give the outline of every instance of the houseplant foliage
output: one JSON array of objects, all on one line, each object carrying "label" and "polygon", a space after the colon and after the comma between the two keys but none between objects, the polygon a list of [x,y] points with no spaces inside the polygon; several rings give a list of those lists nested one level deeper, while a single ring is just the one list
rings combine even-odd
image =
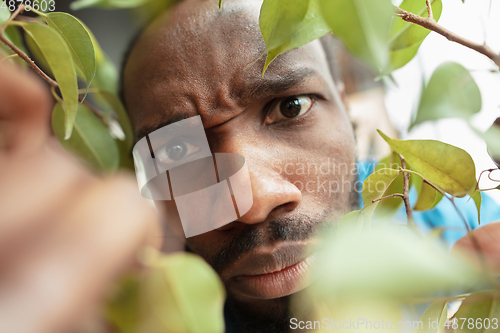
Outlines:
[{"label": "houseplant foliage", "polygon": [[[487,267],[474,268],[446,252],[431,235],[422,235],[413,221],[412,210],[431,210],[440,200],[448,200],[455,206],[455,198],[469,196],[475,202],[480,220],[481,192],[492,189],[479,189],[474,160],[462,149],[434,140],[397,140],[380,133],[393,151],[366,180],[362,192],[364,209],[347,214],[334,230],[327,234],[316,271],[317,281],[307,297],[296,301],[297,306],[309,304],[315,318],[365,318],[399,320],[401,306],[431,303],[421,318],[425,327],[414,332],[441,332],[445,329],[460,332],[494,332],[493,320],[500,317],[499,285]],[[134,141],[130,122],[117,94],[117,71],[89,29],[77,18],[66,13],[54,12],[45,13],[34,7],[19,6],[14,12],[3,6],[0,10],[0,57],[18,66],[31,67],[49,83],[55,101],[52,122],[54,132],[64,147],[97,172],[113,172],[119,168],[133,169],[130,153]],[[433,31],[487,56],[499,67],[500,59],[487,45],[477,45],[448,31],[437,23],[443,9],[441,0],[404,0],[397,8],[388,0],[264,0],[260,15],[260,28],[266,47],[263,74],[270,63],[282,53],[306,44],[330,32],[342,40],[347,49],[382,75],[387,75],[411,61],[428,34]],[[143,263],[151,269],[145,276],[127,276],[105,312],[111,323],[122,332],[150,331],[187,332],[223,332],[222,309],[224,292],[216,274],[204,261],[192,255],[164,256],[149,250]],[[457,117],[468,119],[481,110],[481,93],[468,70],[457,63],[446,63],[438,67],[424,88],[411,126],[443,118]],[[173,2],[157,0],[77,0],[72,3],[73,10],[89,7],[114,8],[138,8],[151,14]],[[381,217],[387,222],[401,205],[405,206],[407,217],[406,227],[372,226],[372,219]],[[500,158],[500,124],[484,133],[474,130],[486,140],[491,157]],[[448,318],[446,304],[456,300],[463,300],[457,313]],[[419,198],[413,208],[408,199],[411,187],[416,189]],[[37,13],[36,19],[21,20],[23,9]],[[162,318],[173,313],[176,325],[165,325]],[[174,272],[185,272],[200,279],[190,280]],[[370,190],[370,183],[380,184],[376,191]],[[474,322],[472,331],[469,322],[460,322],[461,317]],[[435,328],[426,325],[435,318],[437,323]],[[468,222],[464,219],[464,226],[469,229]]]}]

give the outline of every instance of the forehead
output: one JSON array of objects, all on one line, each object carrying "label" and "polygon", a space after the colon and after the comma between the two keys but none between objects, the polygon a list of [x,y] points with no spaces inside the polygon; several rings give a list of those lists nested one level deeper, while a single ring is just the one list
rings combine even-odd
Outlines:
[{"label": "forehead", "polygon": [[230,112],[242,108],[254,101],[253,91],[257,89],[265,90],[270,82],[283,88],[299,81],[290,79],[291,77],[324,76],[325,84],[332,84],[325,56],[319,40],[280,56],[272,63],[263,78],[262,72],[265,56],[253,64],[265,51],[265,44],[260,33],[258,19],[261,1],[225,1],[223,10],[217,9],[217,1],[194,1],[184,2],[152,24],[139,40],[129,58],[124,73],[124,92],[126,105],[136,132],[142,128],[153,128],[155,124],[161,124],[200,114],[206,127],[230,116]]}]

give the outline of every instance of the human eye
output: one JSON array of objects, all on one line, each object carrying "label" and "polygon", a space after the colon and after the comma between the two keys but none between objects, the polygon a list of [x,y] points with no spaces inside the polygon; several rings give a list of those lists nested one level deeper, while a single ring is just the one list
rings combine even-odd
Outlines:
[{"label": "human eye", "polygon": [[284,120],[298,117],[308,112],[312,107],[314,103],[313,98],[307,95],[301,95],[297,96],[293,96],[284,98],[275,103],[271,106],[270,110],[267,115],[265,122],[266,124],[270,124],[278,122]]},{"label": "human eye", "polygon": [[186,140],[176,138],[171,140],[162,146],[154,152],[156,160],[162,164],[167,165],[181,160],[193,154],[194,154],[200,150],[199,146],[190,142]]}]

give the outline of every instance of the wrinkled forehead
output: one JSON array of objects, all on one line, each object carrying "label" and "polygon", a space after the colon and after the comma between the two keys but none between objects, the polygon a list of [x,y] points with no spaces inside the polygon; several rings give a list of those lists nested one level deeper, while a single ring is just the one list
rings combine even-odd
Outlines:
[{"label": "wrinkled forehead", "polygon": [[[262,70],[265,56],[254,64],[250,65],[265,52],[265,44],[260,33],[258,20],[261,0],[223,0],[223,8],[219,11],[216,0],[188,0],[182,2],[151,25],[136,43],[125,68],[124,77],[124,93],[126,105],[135,128],[140,127],[142,122],[154,123],[164,121],[166,113],[175,114],[187,109],[198,108],[204,105],[209,109],[219,109],[230,108],[232,103],[238,103],[237,96],[243,96],[250,82],[262,81]],[[319,52],[307,52],[295,50],[277,58],[266,72],[266,78],[286,76],[292,71],[303,71],[304,64],[317,62],[311,54]],[[318,41],[316,48],[323,52]],[[202,119],[206,119],[202,113]]]}]

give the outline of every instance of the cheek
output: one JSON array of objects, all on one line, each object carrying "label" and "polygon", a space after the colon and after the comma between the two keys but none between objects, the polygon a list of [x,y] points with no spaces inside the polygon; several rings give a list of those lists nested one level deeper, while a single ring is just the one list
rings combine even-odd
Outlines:
[{"label": "cheek", "polygon": [[300,132],[299,137],[295,144],[288,147],[289,152],[281,163],[281,174],[302,192],[302,207],[309,211],[316,210],[338,211],[338,213],[345,213],[349,210],[351,192],[355,190],[357,177],[355,153],[355,143],[351,124],[345,116],[339,112],[325,112],[315,115],[314,125]]}]

